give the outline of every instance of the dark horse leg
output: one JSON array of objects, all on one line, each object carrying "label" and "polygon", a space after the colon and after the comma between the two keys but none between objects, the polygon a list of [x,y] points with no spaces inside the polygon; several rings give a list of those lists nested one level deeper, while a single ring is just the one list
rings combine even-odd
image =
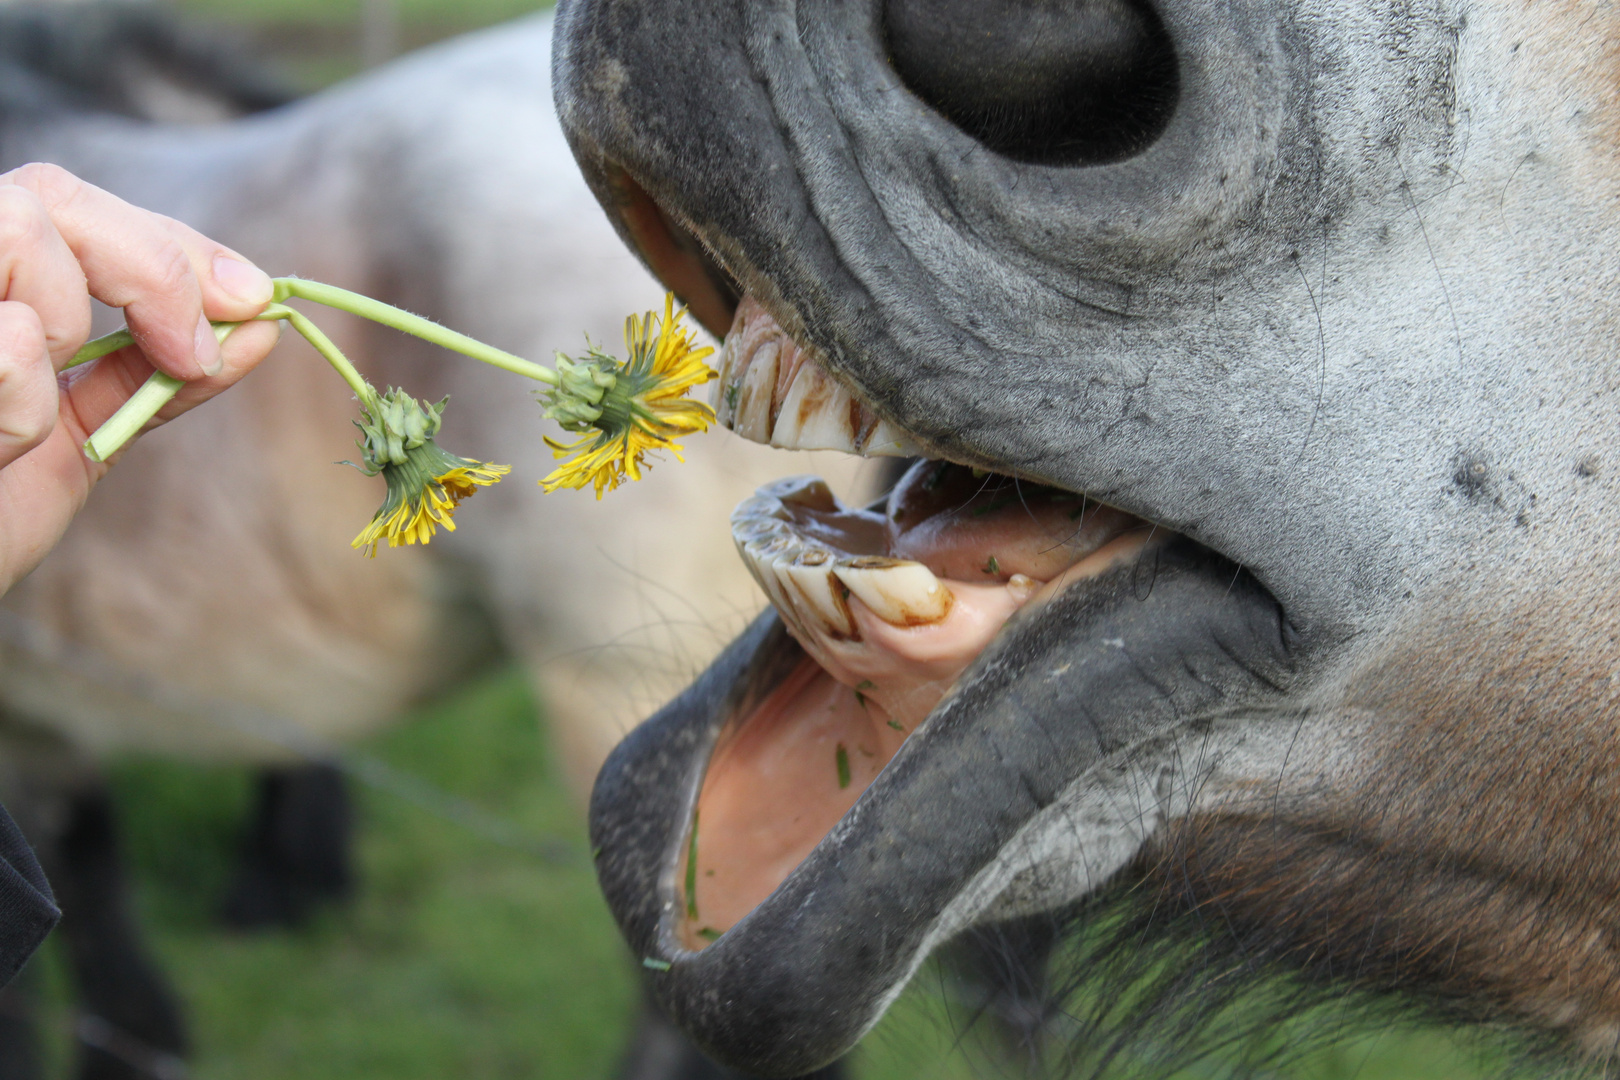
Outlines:
[{"label": "dark horse leg", "polygon": [[51,843],[40,843],[38,850],[64,915],[58,932],[64,940],[81,1007],[74,1031],[81,1050],[77,1073],[79,1080],[139,1080],[184,1074],[180,1062],[189,1047],[181,1010],[169,983],[145,951],[133,912],[109,792],[102,783],[81,788],[69,797],[61,830]]},{"label": "dark horse leg", "polygon": [[[145,1080],[182,1075],[187,1038],[176,996],[144,947],[133,911],[109,790],[98,770],[81,752],[51,734],[23,724],[6,723],[0,765],[0,797],[39,857],[63,916],[53,936],[64,953],[79,1007],[73,1029],[79,1048],[77,1075],[81,1080]],[[33,975],[28,968],[0,994],[0,1080],[37,1080],[41,1067],[33,1022]]]},{"label": "dark horse leg", "polygon": [[38,1080],[44,1075],[38,1033],[35,1024],[33,999],[26,986],[29,978],[26,968],[12,984],[0,990],[0,1080]]},{"label": "dark horse leg", "polygon": [[222,910],[224,923],[239,930],[295,926],[303,922],[320,903],[348,899],[354,886],[351,868],[352,809],[344,775],[332,765],[319,764],[264,769],[259,776],[257,803],[242,846],[239,865]]},{"label": "dark horse leg", "polygon": [[[168,981],[146,951],[133,912],[111,798],[104,781],[70,751],[31,746],[2,769],[7,804],[38,852],[64,914],[57,935],[65,946],[80,1010],[73,1030],[80,1049],[77,1080],[147,1080],[185,1075],[182,1058],[189,1046],[182,1012]],[[261,778],[255,816],[247,831],[243,861],[230,900],[236,926],[285,925],[305,916],[316,902],[347,896],[352,885],[349,863],[351,813],[342,777],[328,765],[267,770]],[[0,994],[0,1080],[39,1080],[41,1065],[26,974]]]}]

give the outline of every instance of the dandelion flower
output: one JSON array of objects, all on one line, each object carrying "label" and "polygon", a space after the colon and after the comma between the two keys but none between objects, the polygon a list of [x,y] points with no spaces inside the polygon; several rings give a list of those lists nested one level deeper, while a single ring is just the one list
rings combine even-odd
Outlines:
[{"label": "dandelion flower", "polygon": [[669,448],[680,460],[682,447],[674,440],[706,429],[716,418],[709,405],[686,398],[688,390],[717,376],[703,361],[714,349],[697,345],[695,332],[680,323],[687,310],[674,311],[672,294],[666,294],[662,320],[653,311],[626,319],[625,342],[630,357],[623,365],[591,345],[585,358],[576,362],[558,354],[559,384],[545,395],[547,416],[583,436],[572,442],[545,439],[563,464],[540,482],[546,491],[594,485],[598,499],[625,480],[639,480],[647,452]]},{"label": "dandelion flower", "polygon": [[362,404],[362,421],[357,422],[364,436],[359,442],[363,458],[361,469],[370,475],[383,474],[387,489],[384,502],[370,523],[350,545],[374,558],[378,544],[385,540],[390,547],[429,542],[438,528],[455,531],[452,515],[457,504],[483,486],[493,485],[511,468],[463,458],[442,449],[434,442],[448,398],[434,405],[419,401],[394,388]]}]

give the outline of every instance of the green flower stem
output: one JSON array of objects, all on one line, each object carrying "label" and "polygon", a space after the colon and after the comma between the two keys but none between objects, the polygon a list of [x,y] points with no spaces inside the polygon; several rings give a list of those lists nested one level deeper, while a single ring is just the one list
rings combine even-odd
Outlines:
[{"label": "green flower stem", "polygon": [[341,288],[299,278],[276,278],[274,299],[279,302],[294,297],[319,303],[366,318],[508,371],[552,385],[557,385],[558,375],[550,369],[494,347],[393,306]]},{"label": "green flower stem", "polygon": [[318,351],[348,384],[363,404],[374,408],[376,403],[376,392],[332,341],[310,320],[300,312],[277,304],[272,304],[260,315],[259,319],[285,319]]},{"label": "green flower stem", "polygon": [[[556,386],[560,379],[556,372],[405,311],[342,288],[297,278],[277,278],[272,303],[255,318],[259,320],[286,320],[313,345],[349,385],[363,404],[376,408],[377,394],[330,339],[307,316],[281,303],[295,296],[364,317],[508,371]],[[135,394],[84,443],[84,454],[92,461],[105,462],[141,430],[175,395],[185,383],[157,370]],[[86,343],[63,369],[83,364],[135,343],[127,327]],[[216,337],[222,342],[240,323],[213,323]]]},{"label": "green flower stem", "polygon": [[[170,401],[186,383],[161,371],[154,371],[147,381],[83,444],[83,453],[89,460],[100,463],[107,460],[145,427],[148,422]],[[87,349],[128,333],[122,331],[90,342],[76,354],[70,366],[104,355],[131,343],[132,339],[114,345],[88,357],[83,356]],[[213,324],[214,333],[221,344],[240,323],[220,322]]]},{"label": "green flower stem", "polygon": [[135,343],[133,336],[127,327],[87,342],[83,345],[63,368],[65,370],[99,358]]}]

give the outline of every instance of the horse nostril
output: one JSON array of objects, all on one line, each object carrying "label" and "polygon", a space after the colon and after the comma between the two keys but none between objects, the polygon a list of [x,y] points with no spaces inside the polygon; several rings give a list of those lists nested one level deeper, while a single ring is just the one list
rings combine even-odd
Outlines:
[{"label": "horse nostril", "polygon": [[1179,91],[1174,47],[1157,15],[1141,0],[883,0],[886,40],[893,68],[910,89],[967,134],[992,149],[1016,160],[1053,165],[1098,164],[1127,158],[1151,144],[1169,122]]}]

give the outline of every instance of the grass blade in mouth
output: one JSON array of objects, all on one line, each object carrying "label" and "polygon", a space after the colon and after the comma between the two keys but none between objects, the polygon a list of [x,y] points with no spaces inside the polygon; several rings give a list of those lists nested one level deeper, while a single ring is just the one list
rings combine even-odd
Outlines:
[{"label": "grass blade in mouth", "polygon": [[691,829],[685,876],[686,910],[689,919],[697,920],[698,912],[695,891],[697,875],[698,814],[694,811]]}]

